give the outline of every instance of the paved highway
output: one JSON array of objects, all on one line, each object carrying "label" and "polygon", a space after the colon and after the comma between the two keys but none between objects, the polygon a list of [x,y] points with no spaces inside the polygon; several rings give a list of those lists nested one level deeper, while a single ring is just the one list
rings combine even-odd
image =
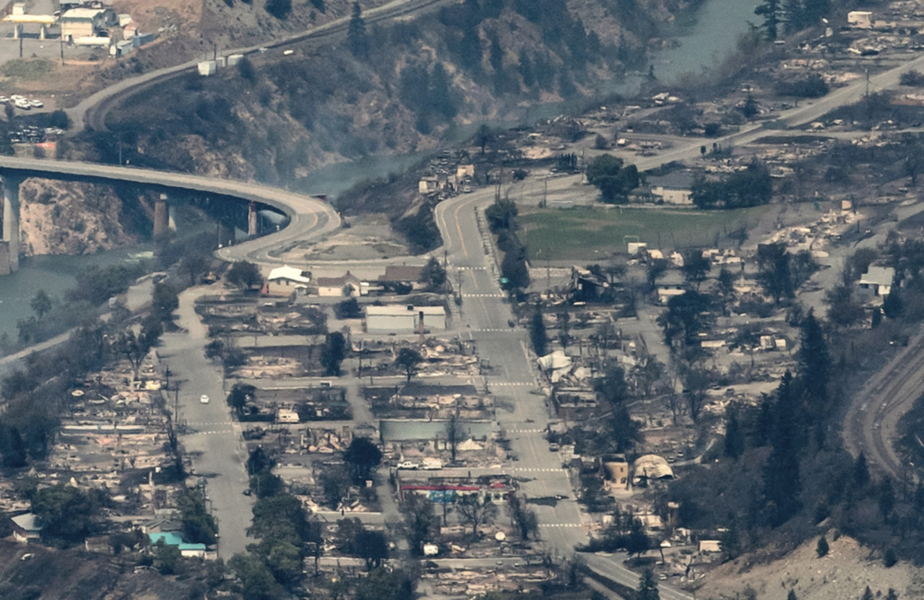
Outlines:
[{"label": "paved highway", "polygon": [[[463,295],[462,317],[479,349],[479,354],[495,367],[487,385],[510,409],[497,417],[510,434],[518,468],[527,474],[521,487],[528,497],[563,495],[569,497],[553,506],[538,506],[543,541],[552,549],[565,555],[586,538],[585,526],[567,477],[560,467],[557,453],[550,452],[541,432],[550,418],[543,396],[533,394],[537,381],[527,349],[525,331],[507,326],[512,314],[498,287],[496,269],[485,233],[479,227],[474,208],[492,203],[493,190],[484,190],[440,203],[435,215],[454,269],[461,271]],[[198,432],[183,439],[189,448],[200,453],[194,460],[198,471],[214,474],[212,500],[222,519],[221,555],[226,556],[243,548],[247,537],[242,533],[249,520],[249,501],[239,493],[245,485],[239,439],[225,407],[215,369],[202,358],[203,337],[196,333],[194,324],[186,318],[192,335],[184,341],[167,336],[164,357],[178,375],[188,380],[181,415]],[[248,258],[262,264],[279,264],[273,253],[308,237],[318,237],[339,227],[339,218],[330,206],[315,199],[258,185],[131,168],[1,157],[0,170],[23,176],[44,176],[111,181],[125,181],[211,193],[262,202],[286,212],[292,223],[280,232],[218,252],[226,259]],[[790,126],[805,124],[836,107],[859,100],[866,87],[865,80],[835,91],[823,100],[785,112],[779,120]],[[623,567],[619,559],[603,555],[592,555],[587,562],[595,571],[631,587],[637,586],[637,576]],[[697,157],[702,140],[691,140],[690,146],[674,148],[662,154],[636,161],[641,171],[672,161]],[[901,73],[924,65],[924,56],[872,78],[873,86],[880,88],[895,86]],[[752,125],[715,141],[723,145],[747,143],[767,134],[760,126]],[[551,180],[550,191],[565,192],[576,183],[575,177]],[[691,596],[662,584],[662,596],[668,600],[685,600]],[[199,393],[209,393],[214,403],[198,404]],[[117,92],[129,90],[130,81]],[[157,74],[148,74],[151,82]]]},{"label": "paved highway", "polygon": [[148,185],[165,189],[213,194],[218,198],[231,198],[244,201],[252,201],[270,206],[286,214],[290,220],[289,226],[272,235],[218,251],[221,257],[230,261],[246,258],[266,264],[281,264],[282,260],[273,258],[273,253],[297,242],[322,236],[341,227],[339,214],[327,203],[319,199],[281,189],[253,183],[147,169],[72,161],[55,161],[1,156],[0,161],[0,174],[22,178],[31,177],[80,180],[111,184],[125,182]]},{"label": "paved highway", "polygon": [[[98,131],[106,131],[105,121],[109,111],[127,98],[182,74],[195,71],[201,59],[197,59],[127,79],[97,92],[66,111],[73,126],[69,136],[78,133],[86,127]],[[350,17],[343,17],[307,31],[262,44],[222,51],[222,55],[241,54],[247,55],[288,46],[300,42],[313,41],[329,43],[345,35]],[[394,0],[387,4],[364,11],[363,15],[367,25],[397,18],[407,18],[454,2],[454,0]]]}]

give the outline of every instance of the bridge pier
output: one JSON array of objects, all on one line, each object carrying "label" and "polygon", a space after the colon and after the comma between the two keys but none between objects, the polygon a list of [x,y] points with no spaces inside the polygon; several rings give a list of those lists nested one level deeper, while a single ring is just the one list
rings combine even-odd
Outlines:
[{"label": "bridge pier", "polygon": [[[20,210],[19,189],[22,179],[5,174],[0,174],[0,183],[3,189],[3,245],[7,251],[6,261],[0,260],[0,274],[7,274],[17,271],[19,267],[20,241],[20,228],[19,224]],[[0,252],[0,258],[2,258],[2,252]]]},{"label": "bridge pier", "polygon": [[159,198],[155,203],[155,208],[153,228],[153,235],[155,239],[164,234],[169,230],[169,212],[167,202],[168,198],[167,195],[162,193]]},{"label": "bridge pier", "polygon": [[256,203],[252,201],[249,203],[248,220],[248,235],[251,237],[255,237],[258,233],[258,221],[257,214]]}]

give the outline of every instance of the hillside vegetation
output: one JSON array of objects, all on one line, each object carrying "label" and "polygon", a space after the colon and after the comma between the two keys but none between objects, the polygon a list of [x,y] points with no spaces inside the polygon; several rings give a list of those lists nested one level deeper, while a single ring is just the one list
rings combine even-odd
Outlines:
[{"label": "hillside vegetation", "polygon": [[[87,134],[72,154],[106,162],[117,162],[119,144],[130,164],[260,181],[297,188],[310,167],[376,153],[401,153],[434,147],[449,127],[518,115],[524,102],[553,101],[592,94],[598,84],[644,64],[648,42],[658,34],[659,24],[695,2],[678,0],[467,0],[409,22],[369,26],[355,4],[349,35],[341,44],[317,47],[307,42],[287,57],[274,50],[206,79],[193,75],[169,81],[154,92],[139,95],[109,115],[109,133]],[[219,0],[238,10],[242,0]],[[293,12],[280,22],[301,18]]]}]

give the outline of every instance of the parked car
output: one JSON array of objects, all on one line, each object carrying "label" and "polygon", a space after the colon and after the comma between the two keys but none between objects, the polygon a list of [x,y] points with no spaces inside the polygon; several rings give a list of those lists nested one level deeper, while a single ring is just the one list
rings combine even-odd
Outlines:
[{"label": "parked car", "polygon": [[202,395],[200,398],[200,402],[203,404],[208,404],[210,400],[208,396],[209,395]]},{"label": "parked car", "polygon": [[397,468],[400,469],[417,470],[419,467],[419,465],[410,461],[404,461],[397,464]]}]

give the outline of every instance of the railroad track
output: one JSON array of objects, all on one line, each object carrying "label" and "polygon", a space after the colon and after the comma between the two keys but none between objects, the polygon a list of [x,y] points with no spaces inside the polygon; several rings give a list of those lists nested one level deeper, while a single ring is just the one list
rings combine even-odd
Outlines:
[{"label": "railroad track", "polygon": [[[138,78],[138,83],[104,96],[96,103],[86,109],[83,120],[87,128],[102,132],[107,130],[105,121],[110,110],[127,99],[143,91],[172,79],[195,71],[199,61],[195,60]],[[225,51],[224,54],[239,54],[250,55],[273,49],[309,42],[319,43],[336,41],[346,35],[350,17],[344,17],[318,28],[260,45]],[[411,17],[428,11],[440,6],[453,3],[454,0],[408,0],[401,2],[393,2],[369,11],[363,16],[367,24],[379,23],[394,19]]]},{"label": "railroad track", "polygon": [[898,420],[924,392],[924,332],[919,332],[914,337],[908,347],[895,357],[856,394],[845,418],[844,436],[847,449],[854,455],[863,452],[870,463],[895,478],[902,478],[904,467],[900,458],[890,443]]}]

